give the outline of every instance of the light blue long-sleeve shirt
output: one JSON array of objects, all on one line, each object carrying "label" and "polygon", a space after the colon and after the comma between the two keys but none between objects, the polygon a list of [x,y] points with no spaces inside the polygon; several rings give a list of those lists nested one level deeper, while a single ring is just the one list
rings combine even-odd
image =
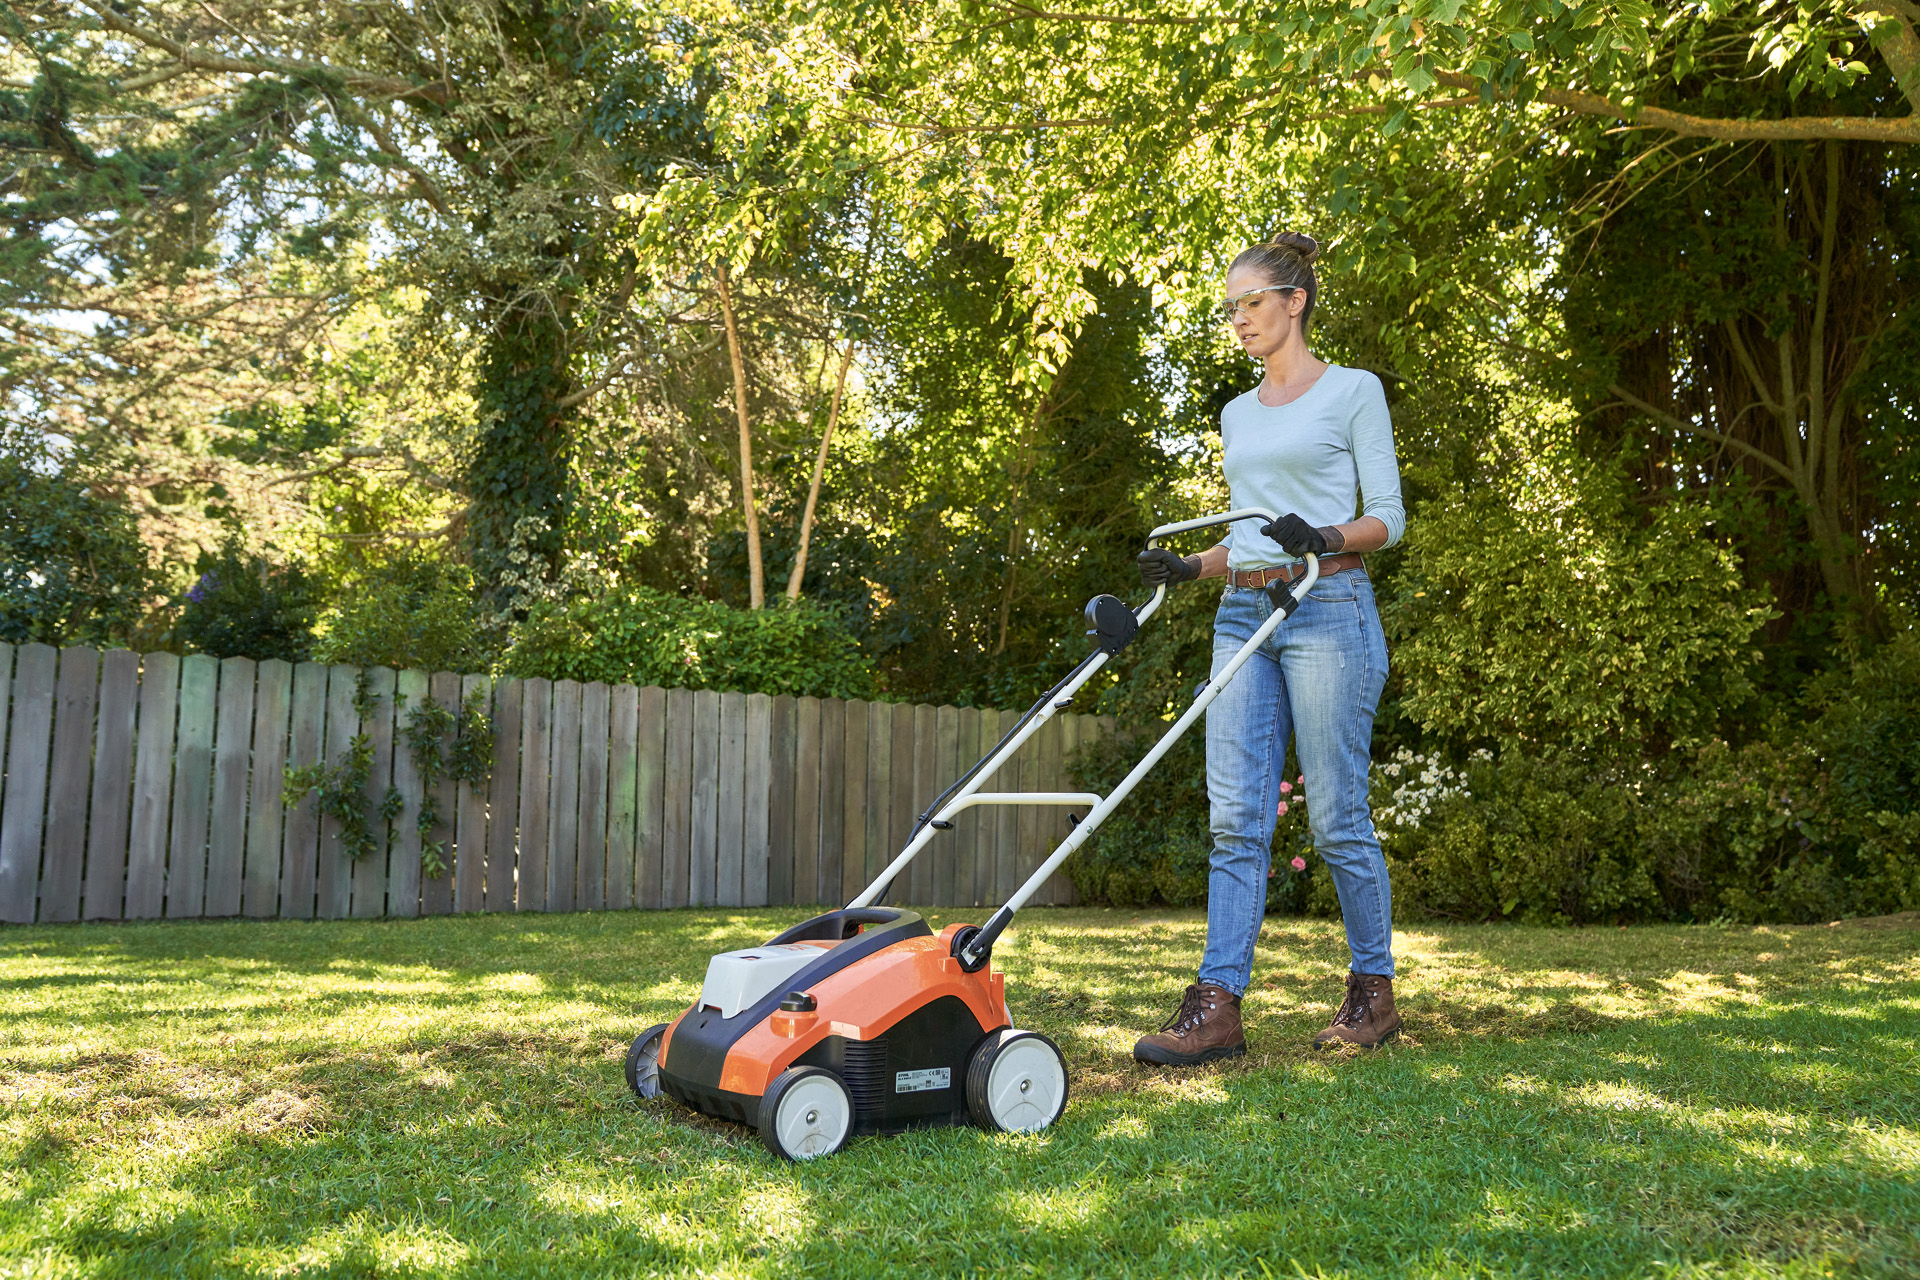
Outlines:
[{"label": "light blue long-sleeve shirt", "polygon": [[[1390,418],[1383,388],[1376,374],[1332,364],[1298,399],[1276,408],[1261,404],[1255,389],[1236,398],[1222,411],[1223,465],[1234,508],[1261,507],[1280,515],[1295,512],[1317,527],[1345,524],[1364,514],[1378,518],[1387,526],[1389,547],[1404,534],[1405,515]],[[1277,543],[1261,535],[1256,521],[1237,521],[1226,539],[1231,569],[1248,570],[1293,562]]]}]

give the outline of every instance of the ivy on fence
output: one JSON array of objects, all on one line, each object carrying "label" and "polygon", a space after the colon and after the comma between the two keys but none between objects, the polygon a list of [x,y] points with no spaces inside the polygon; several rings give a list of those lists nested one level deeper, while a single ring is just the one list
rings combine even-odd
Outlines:
[{"label": "ivy on fence", "polygon": [[[492,770],[493,728],[485,691],[476,688],[465,695],[458,715],[427,699],[408,712],[403,733],[422,788],[416,824],[421,838],[421,875],[430,878],[446,875],[445,840],[432,840],[433,832],[447,823],[437,808],[437,785],[447,777],[478,788],[488,783]],[[375,806],[367,795],[374,755],[371,736],[363,730],[350,739],[347,749],[333,765],[320,762],[284,770],[284,801],[290,807],[315,794],[317,810],[339,823],[339,843],[350,860],[356,861],[378,851],[372,818],[391,824],[405,808],[405,797],[391,785]],[[370,690],[368,676],[364,671],[356,679],[353,707],[363,724],[374,717],[381,699]],[[396,711],[405,701],[404,693],[395,697]],[[443,751],[443,741],[452,734],[451,748]]]}]

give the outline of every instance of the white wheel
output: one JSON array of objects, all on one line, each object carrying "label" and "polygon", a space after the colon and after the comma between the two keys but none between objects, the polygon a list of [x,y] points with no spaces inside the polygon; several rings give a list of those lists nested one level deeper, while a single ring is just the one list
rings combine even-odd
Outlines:
[{"label": "white wheel", "polygon": [[627,1055],[625,1069],[627,1082],[637,1096],[644,1099],[655,1097],[660,1092],[659,1075],[659,1053],[668,1024],[662,1023],[649,1028],[636,1037]]},{"label": "white wheel", "polygon": [[970,1115],[985,1129],[1012,1132],[1032,1132],[1047,1128],[1063,1113],[1068,1093],[1068,1074],[1064,1056],[1049,1038],[1034,1032],[1007,1030],[991,1034],[976,1051],[968,1070],[966,1095]]},{"label": "white wheel", "polygon": [[833,1073],[819,1067],[801,1067],[784,1070],[762,1098],[758,1125],[763,1140],[773,1153],[789,1160],[804,1160],[832,1154],[844,1147],[852,1131],[854,1112],[853,1100],[845,1084]]}]

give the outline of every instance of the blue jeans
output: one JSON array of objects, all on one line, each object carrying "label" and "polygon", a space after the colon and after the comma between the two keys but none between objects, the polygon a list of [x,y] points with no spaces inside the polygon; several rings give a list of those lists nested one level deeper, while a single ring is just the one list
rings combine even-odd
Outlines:
[{"label": "blue jeans", "polygon": [[[1269,637],[1206,711],[1206,737],[1212,849],[1208,902],[1208,935],[1198,979],[1241,995],[1249,984],[1255,945],[1265,911],[1271,848],[1289,737],[1293,739],[1305,783],[1312,842],[1333,875],[1356,973],[1393,976],[1391,898],[1387,867],[1373,826],[1368,799],[1371,733],[1389,662],[1369,578],[1357,568],[1316,583],[1302,607]],[[1274,611],[1265,590],[1227,587],[1216,614],[1213,671],[1216,676]]]}]

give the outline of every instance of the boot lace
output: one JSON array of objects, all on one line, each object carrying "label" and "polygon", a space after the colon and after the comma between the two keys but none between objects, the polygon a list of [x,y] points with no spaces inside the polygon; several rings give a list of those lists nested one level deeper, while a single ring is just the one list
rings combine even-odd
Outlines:
[{"label": "boot lace", "polygon": [[1358,973],[1349,973],[1347,980],[1346,997],[1333,1019],[1333,1026],[1359,1027],[1371,1014],[1372,994]]},{"label": "boot lace", "polygon": [[1160,1031],[1178,1034],[1198,1027],[1204,1019],[1207,1009],[1201,985],[1193,983],[1186,988],[1181,1004],[1172,1017],[1160,1027]]}]

